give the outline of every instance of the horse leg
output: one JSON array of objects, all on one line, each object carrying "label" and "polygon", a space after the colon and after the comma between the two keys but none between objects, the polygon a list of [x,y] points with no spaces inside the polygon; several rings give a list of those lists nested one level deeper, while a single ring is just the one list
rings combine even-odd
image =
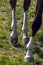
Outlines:
[{"label": "horse leg", "polygon": [[[25,57],[24,58],[26,62],[30,61],[34,61],[32,50],[33,46],[33,41],[34,37],[36,34],[36,33],[39,29],[41,25],[42,21],[42,13],[43,5],[42,0],[38,0],[36,8],[38,8],[36,10],[36,12],[33,24],[32,25],[32,37],[30,37],[30,41],[28,43],[26,47],[27,47],[27,52]],[[37,6],[38,6],[39,7],[37,7]]]},{"label": "horse leg", "polygon": [[17,0],[10,0],[10,4],[12,8],[12,25],[11,23],[12,32],[10,36],[11,38],[11,44],[12,42],[15,46],[17,44],[18,40],[17,30],[17,26],[16,17],[16,4]]},{"label": "horse leg", "polygon": [[42,22],[42,17],[43,5],[43,0],[38,0],[38,7],[35,18],[34,17],[34,21],[32,25],[32,37],[34,37],[35,36],[37,31],[38,31],[41,26]]},{"label": "horse leg", "polygon": [[24,18],[22,30],[23,32],[23,36],[22,43],[23,45],[28,43],[29,40],[28,35],[27,23],[27,18],[28,12],[28,8],[30,5],[31,0],[24,0],[24,6],[23,4],[24,12]]}]

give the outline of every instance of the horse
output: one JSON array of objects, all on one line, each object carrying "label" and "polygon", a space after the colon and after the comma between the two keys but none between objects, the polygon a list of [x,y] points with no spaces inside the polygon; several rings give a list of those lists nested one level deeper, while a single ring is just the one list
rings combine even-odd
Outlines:
[{"label": "horse", "polygon": [[[24,10],[24,17],[22,31],[23,31],[23,35],[22,44],[26,44],[27,52],[26,53],[26,57],[25,55],[24,60],[27,62],[34,61],[32,50],[33,46],[33,43],[34,37],[41,26],[42,22],[42,18],[43,4],[43,0],[37,0],[36,8],[34,20],[32,26],[32,34],[29,40],[28,34],[27,23],[27,19],[28,11],[31,1],[32,0],[24,0],[23,8]],[[10,40],[12,44],[13,42],[14,46],[17,45],[18,40],[17,29],[16,15],[16,6],[17,0],[10,0],[10,4],[12,9],[12,25],[11,23],[12,32],[10,36],[11,39]]]}]

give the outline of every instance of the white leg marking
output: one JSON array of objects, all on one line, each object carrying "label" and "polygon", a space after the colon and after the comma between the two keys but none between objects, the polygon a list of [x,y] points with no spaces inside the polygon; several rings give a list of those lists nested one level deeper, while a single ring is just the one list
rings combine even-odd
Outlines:
[{"label": "white leg marking", "polygon": [[25,58],[28,58],[33,57],[32,50],[27,50],[27,52]]},{"label": "white leg marking", "polygon": [[16,17],[16,13],[14,9],[12,11],[12,22],[11,26],[12,30],[11,36],[16,38],[17,36],[17,26]]},{"label": "white leg marking", "polygon": [[25,12],[24,13],[24,18],[22,30],[23,32],[23,38],[26,38],[28,36],[27,32],[28,34],[27,25],[27,17],[28,11],[27,11]]},{"label": "white leg marking", "polygon": [[33,47],[33,37],[30,37],[30,41],[28,43],[26,47],[28,49],[32,49]]},{"label": "white leg marking", "polygon": [[24,58],[25,63],[26,62],[30,62],[34,61],[32,50],[27,50],[26,56]]},{"label": "white leg marking", "polygon": [[32,50],[33,48],[33,37],[30,37],[30,41],[28,43],[26,47],[27,48],[27,52],[25,58],[24,56],[24,60],[27,62],[32,61],[34,61]]}]

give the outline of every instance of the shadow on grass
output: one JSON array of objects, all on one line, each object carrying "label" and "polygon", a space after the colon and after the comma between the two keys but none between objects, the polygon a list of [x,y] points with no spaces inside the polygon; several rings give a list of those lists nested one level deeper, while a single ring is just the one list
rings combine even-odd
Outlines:
[{"label": "shadow on grass", "polygon": [[37,53],[38,56],[43,59],[43,50],[42,50],[37,46],[38,47],[34,47],[33,52],[33,54]]},{"label": "shadow on grass", "polygon": [[14,47],[19,48],[23,48],[23,45],[19,44],[15,45],[13,45]]}]

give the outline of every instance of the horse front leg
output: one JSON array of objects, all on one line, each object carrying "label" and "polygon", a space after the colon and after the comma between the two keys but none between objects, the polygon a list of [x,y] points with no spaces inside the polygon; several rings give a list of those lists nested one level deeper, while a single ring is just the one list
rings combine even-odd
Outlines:
[{"label": "horse front leg", "polygon": [[13,45],[16,45],[18,41],[17,29],[17,25],[16,18],[16,4],[17,0],[10,0],[10,4],[12,8],[12,25],[11,23],[12,32],[10,36],[11,38],[10,42],[11,41],[12,44],[13,42]]},{"label": "horse front leg", "polygon": [[24,6],[23,4],[24,12],[24,16],[23,25],[22,29],[23,33],[22,45],[23,45],[27,44],[29,40],[28,35],[28,30],[27,26],[28,28],[27,22],[28,10],[31,0],[24,0]]},{"label": "horse front leg", "polygon": [[[43,4],[43,0],[38,0],[37,3],[36,9],[37,8],[34,20],[33,24],[32,25],[32,36],[30,37],[30,41],[28,43],[26,47],[27,48],[27,52],[25,58],[26,61],[34,61],[32,50],[33,46],[33,43],[34,37],[39,29],[42,23],[42,16]],[[30,59],[31,60],[28,59],[29,57]],[[37,7],[37,6],[38,6],[39,7]]]}]

